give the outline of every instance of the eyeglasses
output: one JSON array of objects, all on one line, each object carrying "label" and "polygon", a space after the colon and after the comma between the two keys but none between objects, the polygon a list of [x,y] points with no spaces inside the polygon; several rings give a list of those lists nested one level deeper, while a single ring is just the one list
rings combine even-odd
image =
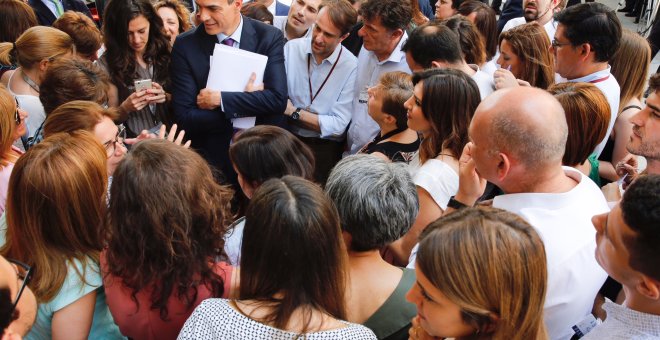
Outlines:
[{"label": "eyeglasses", "polygon": [[553,39],[551,43],[552,47],[555,48],[556,48],[567,45],[571,45],[571,43],[569,42],[565,43],[561,43],[559,42],[555,39]]},{"label": "eyeglasses", "polygon": [[123,141],[125,140],[126,136],[126,130],[122,123],[121,125],[116,126],[118,127],[118,131],[114,139],[109,141],[104,144],[104,147],[106,151],[107,158],[110,158],[114,154],[116,150],[116,146],[118,143],[123,145]]},{"label": "eyeglasses", "polygon": [[10,259],[6,259],[12,264],[13,264],[16,270],[18,279],[23,281],[22,282],[21,286],[13,302],[12,307],[12,314],[14,310],[15,310],[19,300],[23,292],[30,281],[32,277],[33,272],[31,267],[26,264],[16,260]]},{"label": "eyeglasses", "polygon": [[16,104],[15,119],[16,125],[20,125],[21,121],[21,118],[19,113],[20,105],[18,99],[15,97],[14,96]]}]

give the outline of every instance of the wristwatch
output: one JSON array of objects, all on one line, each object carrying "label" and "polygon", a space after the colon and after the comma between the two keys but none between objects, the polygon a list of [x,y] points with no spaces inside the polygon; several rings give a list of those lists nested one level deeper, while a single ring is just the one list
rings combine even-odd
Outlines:
[{"label": "wristwatch", "polygon": [[469,206],[460,201],[456,200],[454,196],[451,196],[447,204],[447,207],[454,208],[452,209],[458,210],[469,207]]},{"label": "wristwatch", "polygon": [[301,108],[296,108],[296,110],[290,116],[292,120],[299,120],[300,116]]}]

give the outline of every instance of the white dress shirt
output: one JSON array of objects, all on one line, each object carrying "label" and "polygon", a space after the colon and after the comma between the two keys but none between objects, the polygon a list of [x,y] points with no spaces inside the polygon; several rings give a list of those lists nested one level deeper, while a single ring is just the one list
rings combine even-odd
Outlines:
[{"label": "white dress shirt", "polygon": [[568,82],[583,82],[592,83],[602,91],[606,98],[609,104],[611,112],[610,113],[610,120],[606,134],[604,138],[596,147],[594,151],[599,156],[606,144],[615,122],[618,115],[618,111],[620,103],[620,87],[614,76],[610,73],[611,67],[608,65],[607,69],[596,72],[580,78],[568,80]]},{"label": "white dress shirt", "polygon": [[380,61],[372,51],[369,51],[362,47],[358,56],[357,77],[354,91],[352,119],[348,132],[347,142],[349,147],[349,154],[354,154],[373,139],[380,130],[379,126],[368,114],[367,110],[366,89],[377,84],[381,75],[388,72],[396,71],[400,71],[411,74],[410,69],[406,61],[405,53],[401,51],[401,47],[408,37],[405,31],[399,42],[387,59]]},{"label": "white dress shirt", "polygon": [[[524,17],[520,17],[509,20],[505,25],[502,30],[502,32],[508,31],[513,28],[527,23]],[[551,42],[554,38],[557,27],[557,22],[553,18],[543,26]]]},{"label": "white dress shirt", "polygon": [[479,89],[480,95],[482,100],[495,91],[495,86],[493,76],[481,70],[478,65],[474,64],[468,64],[469,67],[477,72],[470,77],[476,82]]},{"label": "white dress shirt", "polygon": [[[357,66],[357,58],[346,48],[339,44],[331,55],[318,64],[312,53],[311,45],[312,41],[310,37],[288,41],[284,48],[285,63],[287,74],[287,81],[289,98],[294,106],[310,111],[318,115],[321,133],[291,125],[291,131],[300,136],[322,138],[338,141],[342,141],[347,127],[351,119],[351,113]],[[312,95],[318,94],[312,103],[310,95],[310,79]],[[334,69],[328,78],[328,75],[335,64]],[[327,77],[326,84],[321,87]],[[310,68],[308,72],[308,59]]]},{"label": "white dress shirt", "polygon": [[608,205],[603,195],[594,182],[574,168],[563,167],[565,174],[579,182],[573,189],[564,193],[531,193],[507,194],[495,197],[492,206],[518,214],[533,226],[542,238],[545,246],[547,260],[548,282],[544,311],[544,320],[551,339],[569,339],[574,333],[571,327],[581,321],[591,312],[595,297],[607,276],[595,259],[595,229],[591,221],[592,216],[610,211]]}]

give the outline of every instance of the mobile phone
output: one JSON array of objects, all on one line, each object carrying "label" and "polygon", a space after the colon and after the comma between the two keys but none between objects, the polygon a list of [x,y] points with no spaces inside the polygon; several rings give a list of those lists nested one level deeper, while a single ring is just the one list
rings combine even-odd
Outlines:
[{"label": "mobile phone", "polygon": [[135,88],[135,92],[139,92],[143,90],[150,89],[152,88],[152,80],[150,79],[142,79],[140,80],[136,80],[134,83]]}]

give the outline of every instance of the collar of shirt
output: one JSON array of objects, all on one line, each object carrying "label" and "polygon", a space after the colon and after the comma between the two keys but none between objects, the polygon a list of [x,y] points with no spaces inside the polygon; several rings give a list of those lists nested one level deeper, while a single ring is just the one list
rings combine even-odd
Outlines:
[{"label": "collar of shirt", "polygon": [[[41,0],[42,3],[53,13],[56,18],[58,17],[56,5],[51,1],[49,0]],[[59,1],[62,5],[62,6],[64,5],[62,1],[58,0],[56,1]]]},{"label": "collar of shirt", "polygon": [[[321,65],[322,64],[327,61],[328,62],[332,65],[337,62],[338,56],[342,46],[341,42],[335,49],[331,55],[321,61]],[[306,45],[305,49],[305,53],[307,54],[311,54],[312,59],[311,57],[312,62],[314,65],[318,65],[312,51],[312,46],[311,48],[312,43],[313,43],[311,38],[307,38],[308,42]]]},{"label": "collar of shirt", "polygon": [[580,78],[573,79],[567,80],[570,82],[586,82],[588,83],[598,79],[603,78],[610,76],[611,67],[609,64],[606,69],[599,71]]},{"label": "collar of shirt", "polygon": [[656,315],[640,312],[629,308],[625,306],[614,303],[608,299],[603,306],[603,308],[607,313],[607,318],[605,322],[610,321],[610,317],[619,321],[624,325],[628,327],[633,331],[640,331],[650,335],[656,336],[660,336],[660,315]]},{"label": "collar of shirt", "polygon": [[378,66],[388,62],[393,62],[398,63],[405,59],[405,52],[402,51],[402,46],[408,38],[407,34],[404,30],[404,32],[396,47],[395,48],[388,58],[382,61],[378,61],[376,55],[370,50],[369,52],[372,58],[376,59]]},{"label": "collar of shirt", "polygon": [[269,12],[275,16],[276,12],[276,8],[277,0],[274,0],[267,8]]},{"label": "collar of shirt", "polygon": [[567,192],[559,193],[510,193],[498,196],[493,199],[493,206],[499,208],[516,212],[522,207],[529,209],[533,209],[537,208],[547,210],[551,210],[560,209],[575,203],[568,199],[573,196],[571,193],[579,186],[585,185],[584,181],[589,179],[577,170],[569,167],[563,166],[564,173],[573,179],[577,182],[576,186]]},{"label": "collar of shirt", "polygon": [[235,47],[239,48],[241,39],[243,24],[243,19],[241,14],[239,24],[235,31],[229,36],[228,36],[223,33],[219,33],[217,34],[218,42],[220,43],[226,39],[227,38],[232,38],[235,42],[234,48]]}]

